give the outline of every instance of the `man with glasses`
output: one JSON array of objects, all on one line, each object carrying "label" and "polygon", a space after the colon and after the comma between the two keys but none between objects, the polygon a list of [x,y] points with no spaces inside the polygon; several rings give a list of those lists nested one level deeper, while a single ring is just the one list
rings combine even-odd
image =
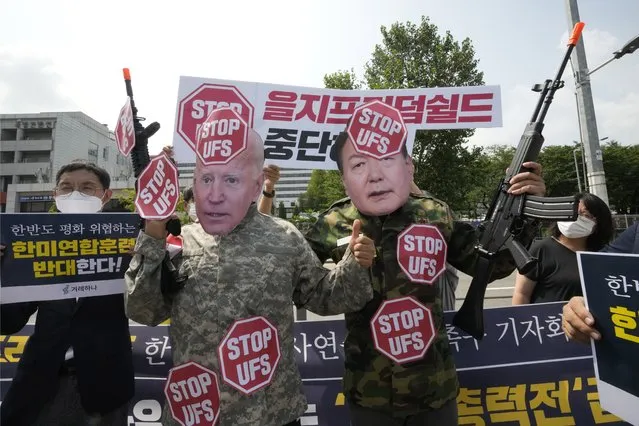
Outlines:
[{"label": "man with glasses", "polygon": [[[0,330],[3,335],[16,333],[22,329],[33,314],[37,311],[37,318],[33,335],[29,338],[12,383],[2,403],[1,425],[127,425],[128,403],[134,393],[134,378],[131,343],[128,322],[124,310],[123,294],[105,296],[10,304],[2,304]],[[64,166],[57,172],[54,192],[56,207],[61,213],[98,213],[111,198],[110,177],[105,170],[93,164],[77,161]]]}]

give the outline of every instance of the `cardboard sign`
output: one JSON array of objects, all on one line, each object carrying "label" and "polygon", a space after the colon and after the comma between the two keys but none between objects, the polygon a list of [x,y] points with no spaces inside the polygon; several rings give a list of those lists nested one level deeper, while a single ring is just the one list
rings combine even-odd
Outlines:
[{"label": "cardboard sign", "polygon": [[266,386],[271,382],[281,355],[277,330],[266,318],[259,316],[235,321],[218,348],[220,366],[224,381],[245,394],[250,394]]},{"label": "cardboard sign", "polygon": [[423,358],[436,335],[431,310],[411,296],[406,297],[384,301],[374,316],[371,320],[371,328],[373,335],[375,348],[381,353],[399,364]]},{"label": "cardboard sign", "polygon": [[125,104],[121,109],[114,131],[116,142],[118,149],[123,156],[128,156],[135,145],[135,135],[132,109],[131,104],[131,99],[127,96]]},{"label": "cardboard sign", "polygon": [[138,181],[138,189],[135,201],[135,204],[140,215],[143,219],[160,220],[168,218],[175,212],[179,199],[179,189],[178,173],[177,169],[173,162],[163,153],[153,159],[140,175]]},{"label": "cardboard sign", "polygon": [[354,147],[357,152],[379,159],[392,156],[400,152],[406,140],[407,130],[399,110],[378,100],[363,104],[356,109],[347,128],[347,132]]},{"label": "cardboard sign", "polygon": [[199,425],[206,426],[212,426],[216,424],[219,417],[220,407],[220,393],[217,375],[212,371],[194,362],[189,362],[170,369],[164,390],[166,400],[169,404],[173,418],[183,426]]},{"label": "cardboard sign", "polygon": [[203,84],[181,100],[178,105],[177,122],[177,132],[195,151],[197,143],[197,136],[202,125],[214,110],[220,108],[229,108],[237,112],[248,126],[252,128],[253,118],[253,107],[249,101],[244,97],[236,87],[228,85],[212,84]]},{"label": "cardboard sign", "polygon": [[443,236],[437,227],[433,225],[419,224],[413,224],[399,235],[397,247],[397,256],[398,262],[402,270],[409,278],[413,282],[432,285],[436,280],[446,269],[447,244]]},{"label": "cardboard sign", "polygon": [[204,123],[200,126],[198,131],[196,152],[199,158],[205,165],[226,164],[247,148],[248,125],[236,111],[230,108],[220,108],[213,110]]}]

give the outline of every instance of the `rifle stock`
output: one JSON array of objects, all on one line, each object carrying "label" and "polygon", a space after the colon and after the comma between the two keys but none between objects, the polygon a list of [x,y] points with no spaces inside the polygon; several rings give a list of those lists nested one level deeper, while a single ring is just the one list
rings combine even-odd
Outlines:
[{"label": "rifle stock", "polygon": [[554,96],[555,91],[563,87],[564,83],[561,78],[573,49],[579,38],[584,25],[580,22],[575,25],[569,41],[567,50],[554,79],[534,86],[531,90],[541,93],[530,121],[526,125],[506,175],[500,182],[484,222],[480,227],[481,235],[476,249],[478,256],[473,277],[465,300],[453,319],[453,324],[465,331],[476,339],[481,340],[484,334],[483,308],[486,289],[491,279],[495,258],[499,252],[505,249],[509,251],[520,273],[524,274],[536,267],[537,259],[532,257],[521,240],[528,222],[532,219],[567,220],[576,220],[578,204],[574,196],[566,197],[546,197],[508,194],[510,178],[526,169],[522,166],[526,162],[536,161],[544,141],[542,133],[544,126],[544,120]]},{"label": "rifle stock", "polygon": [[[135,145],[131,152],[131,157],[134,170],[134,175],[136,179],[135,184],[136,194],[138,190],[138,180],[139,176],[150,163],[150,158],[148,148],[148,141],[160,128],[159,122],[154,122],[145,127],[141,123],[146,118],[138,116],[138,111],[134,101],[131,80],[130,72],[128,68],[124,68],[123,73],[127,95],[130,99],[133,114],[135,137]],[[175,236],[181,235],[181,222],[177,219],[170,219],[165,226],[168,232]],[[141,228],[145,227],[143,217],[141,220]]]}]

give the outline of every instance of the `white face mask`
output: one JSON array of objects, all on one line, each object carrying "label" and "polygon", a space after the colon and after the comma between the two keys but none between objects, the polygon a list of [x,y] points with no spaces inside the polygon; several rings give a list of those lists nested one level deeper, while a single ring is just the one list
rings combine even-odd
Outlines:
[{"label": "white face mask", "polygon": [[579,238],[586,237],[592,234],[594,227],[596,223],[594,221],[583,216],[579,216],[577,221],[571,222],[558,222],[557,225],[559,230],[565,237],[570,238]]},{"label": "white face mask", "polygon": [[191,203],[189,207],[188,214],[191,220],[193,220],[195,223],[198,220],[196,212],[195,204]]},{"label": "white face mask", "polygon": [[82,213],[87,214],[92,213],[96,213],[102,209],[102,200],[95,196],[89,196],[81,194],[79,191],[74,191],[68,195],[56,196],[55,198],[56,208],[63,213]]}]

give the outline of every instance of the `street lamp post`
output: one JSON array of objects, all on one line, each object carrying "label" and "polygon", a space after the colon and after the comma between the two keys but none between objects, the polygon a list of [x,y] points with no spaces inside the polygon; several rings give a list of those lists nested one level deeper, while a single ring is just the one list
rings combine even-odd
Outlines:
[{"label": "street lamp post", "polygon": [[[579,170],[578,163],[576,156],[576,152],[579,151],[582,159],[583,179],[584,179],[583,190],[585,192],[590,192],[588,186],[586,165],[584,147],[583,143],[575,140],[573,140],[572,143],[579,145],[579,147],[573,150],[573,155],[577,176],[579,192],[581,192],[581,184],[580,180],[581,178]],[[610,138],[606,136],[606,137],[599,139],[599,143],[600,142],[604,141]]]},{"label": "street lamp post", "polygon": [[[639,36],[627,42],[620,50],[613,53],[613,58],[590,71],[588,69],[584,46],[584,40],[582,36],[572,54],[573,71],[575,83],[577,106],[580,128],[581,139],[583,143],[585,163],[588,167],[588,175],[584,179],[584,186],[588,186],[590,192],[600,197],[608,205],[608,197],[598,132],[589,76],[609,63],[626,55],[632,53],[639,48]],[[578,9],[577,0],[566,0],[566,6],[569,24],[569,28],[573,28],[576,22],[580,22]]]},{"label": "street lamp post", "polygon": [[576,153],[577,151],[581,151],[581,147],[573,149],[573,156],[575,165],[576,175],[577,175],[578,191],[580,193],[582,193],[581,181],[580,177],[580,173],[577,161]]},{"label": "street lamp post", "polygon": [[588,76],[592,74],[596,71],[602,68],[609,63],[613,61],[622,57],[627,54],[631,54],[636,51],[639,47],[639,35],[638,35],[626,43],[620,50],[613,52],[613,57],[596,67],[587,73],[586,76]]}]

